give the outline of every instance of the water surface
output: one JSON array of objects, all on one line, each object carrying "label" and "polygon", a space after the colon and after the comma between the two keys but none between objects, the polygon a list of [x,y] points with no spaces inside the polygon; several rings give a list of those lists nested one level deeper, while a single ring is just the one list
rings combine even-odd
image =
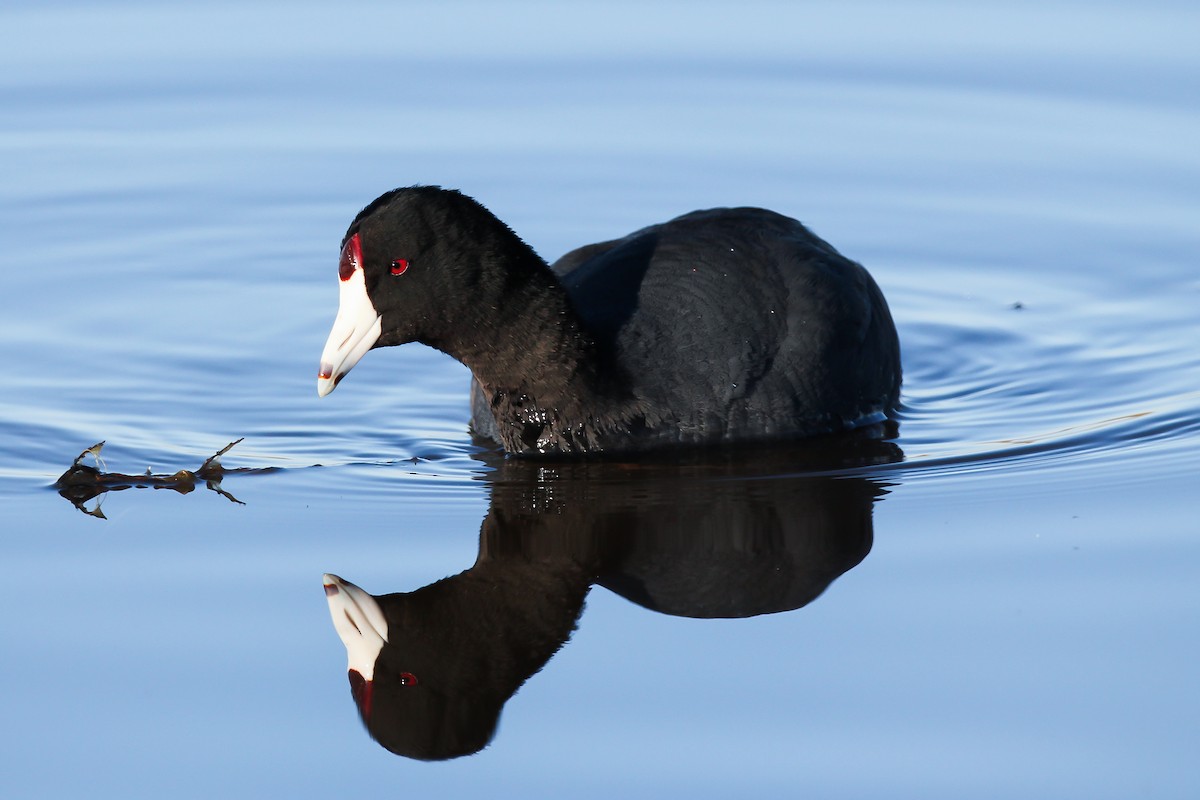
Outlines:
[{"label": "water surface", "polygon": [[[1185,4],[1010,3],[993,4],[654,4],[373,6],[145,5],[10,4],[0,15],[0,150],[4,162],[0,337],[8,357],[0,414],[0,538],[10,591],[0,672],[6,727],[0,778],[4,796],[232,796],[476,792],[497,787],[527,795],[922,797],[1194,797],[1199,540],[1195,496],[1200,408],[1200,159],[1195,10]],[[465,368],[419,346],[370,353],[334,395],[315,398],[316,361],[335,310],[337,244],[354,213],[383,190],[420,181],[457,187],[481,200],[547,258],[699,207],[754,203],[795,216],[871,270],[890,301],[904,348],[905,386],[897,436],[882,451],[788,452],[596,467],[509,465],[469,438]],[[358,722],[319,578],[332,571],[376,593],[412,591],[494,557],[562,552],[574,563],[607,556],[569,640],[504,706],[492,744],[476,755],[434,765],[395,756],[374,743]],[[217,491],[128,488],[73,506],[50,486],[80,451],[101,439],[110,470],[170,474],[243,437],[223,463],[262,471],[228,474]]]}]

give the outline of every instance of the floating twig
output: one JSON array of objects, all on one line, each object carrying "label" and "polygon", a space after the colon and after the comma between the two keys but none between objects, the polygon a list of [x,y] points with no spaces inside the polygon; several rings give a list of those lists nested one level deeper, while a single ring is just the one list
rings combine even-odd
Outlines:
[{"label": "floating twig", "polygon": [[[264,472],[273,471],[274,468],[247,468],[225,469],[220,462],[220,458],[244,439],[238,438],[207,458],[195,472],[185,469],[169,474],[156,474],[147,469],[146,473],[138,475],[107,471],[101,456],[104,440],[81,452],[54,484],[59,493],[85,514],[106,519],[98,501],[93,509],[85,508],[85,503],[108,492],[134,488],[170,489],[185,494],[192,492],[200,480],[209,489],[237,504],[245,504],[220,486],[222,478],[228,473]],[[96,463],[95,467],[82,463],[90,454]]]}]

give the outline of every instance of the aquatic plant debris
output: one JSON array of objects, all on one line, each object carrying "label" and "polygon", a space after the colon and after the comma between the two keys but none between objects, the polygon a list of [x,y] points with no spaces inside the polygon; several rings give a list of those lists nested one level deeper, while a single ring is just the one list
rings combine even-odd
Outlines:
[{"label": "aquatic plant debris", "polygon": [[[194,471],[183,469],[171,474],[157,474],[148,470],[142,474],[109,472],[101,456],[104,440],[82,451],[72,464],[55,482],[54,487],[79,510],[88,515],[106,519],[98,503],[89,510],[85,505],[88,501],[102,496],[107,492],[135,488],[169,489],[184,494],[192,492],[200,480],[209,489],[239,505],[245,504],[220,486],[222,478],[228,473],[262,472],[273,471],[274,468],[245,468],[225,469],[219,459],[245,438],[243,437],[231,442],[209,457]],[[90,466],[82,462],[91,455],[97,466]]]}]

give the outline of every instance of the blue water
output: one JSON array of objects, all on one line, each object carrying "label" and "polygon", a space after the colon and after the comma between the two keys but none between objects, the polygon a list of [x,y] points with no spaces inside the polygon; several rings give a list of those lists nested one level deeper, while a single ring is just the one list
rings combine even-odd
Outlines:
[{"label": "blue water", "polygon": [[[1197,795],[1200,545],[1195,483],[1200,466],[1200,93],[1199,11],[1185,3],[744,3],[442,4],[9,4],[0,12],[1,344],[6,355],[0,410],[0,543],[9,597],[0,630],[0,792],[4,797],[385,795],[690,796],[1189,798]],[[871,271],[889,299],[904,349],[905,385],[896,446],[904,457],[838,465],[778,462],[510,472],[469,438],[466,369],[420,346],[372,352],[329,398],[315,398],[317,359],[335,311],[337,247],[349,219],[380,191],[417,182],[456,187],[479,199],[547,258],[700,207],[753,203],[796,216]],[[603,586],[593,588],[572,639],[506,704],[495,739],[481,754],[434,765],[396,757],[372,742],[358,721],[319,578],[332,571],[376,593],[410,591],[475,564],[484,520],[515,514],[533,529],[574,536],[608,524],[667,539],[701,523],[737,531],[847,511],[818,501],[858,486],[871,550],[805,608],[741,619],[691,619],[650,610]],[[175,473],[243,436],[223,464],[264,471],[228,474],[218,491],[127,488],[73,506],[50,486],[81,450],[101,440],[109,471]],[[694,556],[646,545],[651,566]]]}]

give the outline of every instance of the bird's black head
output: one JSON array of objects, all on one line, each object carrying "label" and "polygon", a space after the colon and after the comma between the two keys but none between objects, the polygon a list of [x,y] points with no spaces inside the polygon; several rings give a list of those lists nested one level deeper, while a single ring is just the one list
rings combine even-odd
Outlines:
[{"label": "bird's black head", "polygon": [[354,218],[343,239],[339,263],[339,310],[321,358],[317,393],[327,395],[369,349],[418,341],[452,353],[454,344],[466,332],[478,332],[488,309],[495,309],[507,285],[523,265],[538,262],[536,255],[506,226],[479,203],[457,191],[426,186],[396,189],[378,197]]},{"label": "bird's black head", "polygon": [[324,584],[334,626],[347,650],[350,690],[366,729],[379,744],[398,755],[424,760],[439,760],[469,755],[485,747],[493,737],[504,703],[516,688],[515,683],[498,681],[493,657],[488,650],[486,637],[463,631],[463,625],[453,617],[459,602],[452,581],[444,581],[416,592],[374,596],[338,576],[326,574]]}]

